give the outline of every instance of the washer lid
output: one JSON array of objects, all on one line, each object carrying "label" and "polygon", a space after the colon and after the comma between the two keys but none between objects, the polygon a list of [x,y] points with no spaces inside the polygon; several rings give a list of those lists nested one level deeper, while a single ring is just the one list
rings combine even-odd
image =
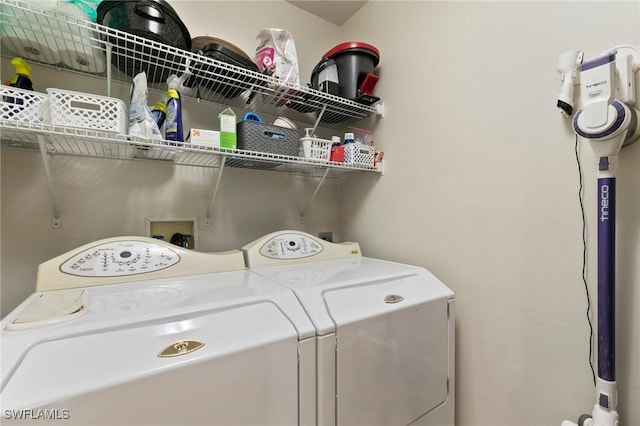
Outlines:
[{"label": "washer lid", "polygon": [[[71,333],[37,341],[27,346],[4,380],[2,391],[2,409],[16,409],[49,406],[71,407],[71,415],[76,425],[92,419],[90,412],[79,415],[84,411],[75,401],[87,399],[95,405],[101,401],[109,408],[114,404],[114,394],[131,398],[136,394],[154,395],[153,399],[141,396],[140,403],[149,407],[140,407],[147,423],[160,424],[187,406],[194,410],[192,399],[210,398],[214,393],[216,401],[210,401],[211,406],[225,413],[212,413],[211,417],[232,422],[236,406],[237,394],[227,392],[234,378],[250,375],[253,380],[252,386],[274,390],[284,386],[282,393],[287,395],[288,421],[297,419],[297,371],[298,333],[283,311],[275,304],[266,300],[226,309],[212,309],[169,317],[82,333]],[[105,416],[117,415],[118,425],[129,420],[117,406],[114,413],[105,413]],[[266,360],[268,369],[250,367]],[[6,341],[3,335],[3,370]],[[246,412],[238,416],[243,419],[253,414]],[[256,394],[254,390],[248,389],[247,394]],[[132,409],[138,411],[138,400]],[[250,417],[255,423],[260,417]],[[178,401],[178,407],[171,407]]]},{"label": "washer lid", "polygon": [[[33,294],[14,310],[2,319],[0,334],[0,351],[2,383],[6,384],[31,350],[54,341],[60,341],[70,336],[104,335],[107,331],[116,329],[128,335],[145,334],[144,324],[174,324],[177,318],[199,318],[215,312],[245,312],[244,307],[258,304],[272,306],[281,315],[299,340],[315,336],[315,329],[293,292],[285,287],[249,271],[243,270],[177,278],[170,278],[66,290]],[[215,326],[233,333],[233,326],[225,322],[217,322]],[[83,306],[82,315],[71,317],[78,302]],[[245,319],[261,325],[269,319],[257,317]],[[42,315],[33,315],[34,312],[51,314],[51,321],[44,321]],[[252,338],[247,334],[245,344],[252,345]],[[43,302],[43,295],[49,301],[52,305]],[[20,327],[10,327],[17,321]],[[25,323],[34,320],[30,327]],[[54,360],[51,368],[56,369]]]}]

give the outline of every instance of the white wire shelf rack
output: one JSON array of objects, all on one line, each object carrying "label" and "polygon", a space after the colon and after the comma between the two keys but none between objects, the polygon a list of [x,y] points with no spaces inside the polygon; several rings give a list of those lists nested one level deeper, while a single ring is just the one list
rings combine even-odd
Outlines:
[{"label": "white wire shelf rack", "polygon": [[184,95],[197,97],[207,101],[272,115],[285,115],[294,120],[332,128],[344,128],[354,122],[378,113],[382,110],[381,105],[370,106],[328,94],[300,85],[277,83],[267,76],[213,59],[124,32],[15,0],[0,0],[0,35],[2,39],[1,55],[19,55],[30,61],[56,68],[96,76],[106,77],[109,89],[112,79],[129,83],[134,75],[141,71],[146,72],[150,88],[166,89],[166,78],[171,74],[191,73]]},{"label": "white wire shelf rack", "polygon": [[52,228],[61,228],[60,211],[55,193],[53,179],[49,163],[49,156],[59,155],[139,161],[149,161],[179,165],[218,168],[219,171],[205,218],[205,226],[210,226],[213,207],[225,166],[235,168],[276,171],[319,178],[315,191],[300,214],[301,223],[326,178],[337,178],[345,172],[368,172],[381,173],[383,168],[323,161],[298,157],[240,150],[214,150],[210,148],[166,141],[156,141],[112,133],[56,125],[29,123],[4,118],[0,123],[1,148],[32,150],[40,151],[52,206]]},{"label": "white wire shelf rack", "polygon": [[42,140],[47,154],[58,155],[163,162],[180,165],[215,168],[220,168],[223,157],[227,167],[284,172],[305,175],[322,176],[328,168],[328,177],[337,177],[346,172],[378,172],[378,168],[363,165],[332,162],[252,151],[217,149],[180,142],[152,141],[147,139],[105,132],[55,125],[26,123],[10,120],[0,120],[0,132],[3,148],[39,150]]}]

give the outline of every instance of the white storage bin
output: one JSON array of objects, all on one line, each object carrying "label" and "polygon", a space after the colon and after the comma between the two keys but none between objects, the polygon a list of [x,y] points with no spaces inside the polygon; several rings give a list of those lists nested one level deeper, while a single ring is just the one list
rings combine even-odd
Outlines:
[{"label": "white storage bin", "polygon": [[311,138],[311,143],[310,148],[307,149],[308,152],[305,152],[304,141],[305,138],[300,138],[299,141],[299,151],[298,153],[300,157],[316,160],[324,161],[328,162],[330,158],[331,149],[333,141],[327,140],[316,138]]},{"label": "white storage bin", "polygon": [[351,143],[344,145],[344,160],[345,164],[356,164],[373,167],[374,161],[374,148],[373,146],[357,143]]},{"label": "white storage bin", "polygon": [[47,122],[48,108],[48,95],[33,91],[16,88],[9,86],[0,85],[0,119],[14,120],[29,123],[43,124]]},{"label": "white storage bin", "polygon": [[51,124],[94,130],[101,130],[123,134],[127,134],[128,119],[124,102],[119,99],[96,95],[51,88],[48,88],[51,120]]}]

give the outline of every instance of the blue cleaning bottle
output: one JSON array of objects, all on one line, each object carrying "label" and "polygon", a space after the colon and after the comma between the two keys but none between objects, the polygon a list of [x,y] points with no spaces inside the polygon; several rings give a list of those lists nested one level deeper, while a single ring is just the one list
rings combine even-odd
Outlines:
[{"label": "blue cleaning bottle", "polygon": [[177,75],[173,74],[167,79],[168,90],[167,91],[167,98],[165,126],[165,138],[169,141],[184,142],[182,121],[181,100],[179,90],[181,80]]},{"label": "blue cleaning bottle", "polygon": [[151,113],[159,129],[162,129],[166,118],[166,114],[167,110],[166,103],[162,100],[156,103],[151,110]]}]

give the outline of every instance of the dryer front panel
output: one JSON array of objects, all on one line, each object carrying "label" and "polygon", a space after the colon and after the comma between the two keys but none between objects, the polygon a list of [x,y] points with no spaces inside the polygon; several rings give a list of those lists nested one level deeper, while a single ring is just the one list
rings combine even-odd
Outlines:
[{"label": "dryer front panel", "polygon": [[337,349],[336,354],[336,419],[338,425],[407,425],[446,401],[448,390],[448,362],[449,358],[447,296],[420,276],[414,275],[386,281],[328,291],[324,296],[326,306],[336,326]]}]

